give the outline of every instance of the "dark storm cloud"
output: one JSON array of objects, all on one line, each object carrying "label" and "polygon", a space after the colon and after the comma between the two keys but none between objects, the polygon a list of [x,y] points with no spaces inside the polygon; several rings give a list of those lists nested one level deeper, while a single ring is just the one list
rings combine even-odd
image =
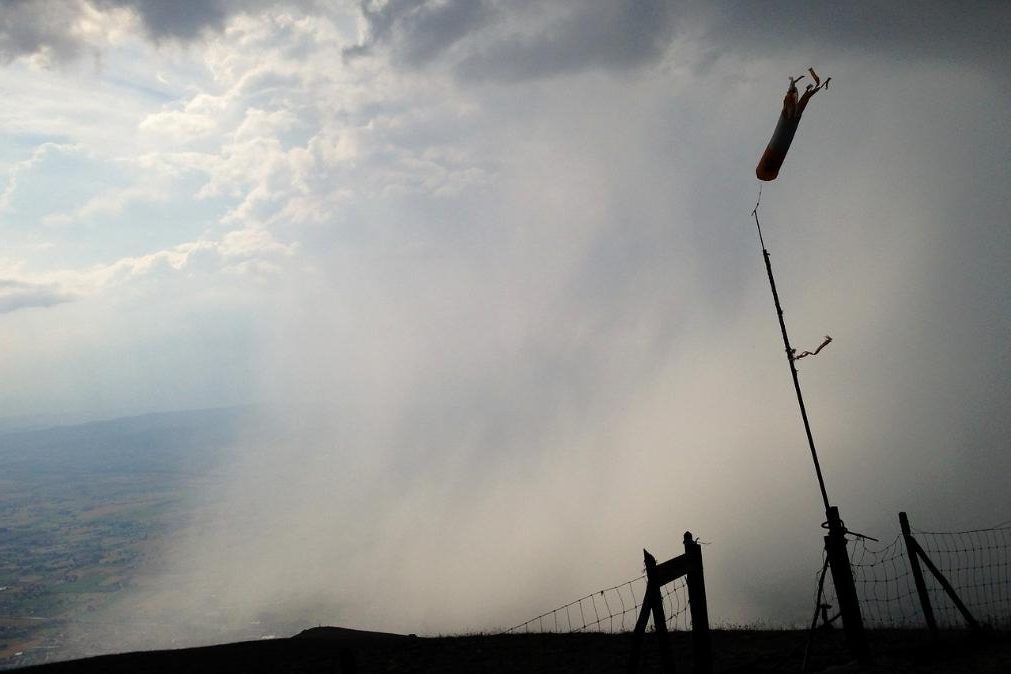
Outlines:
[{"label": "dark storm cloud", "polygon": [[698,18],[704,28],[706,42],[718,52],[733,52],[756,57],[801,51],[887,54],[902,60],[941,60],[962,62],[993,73],[1004,73],[1009,49],[1007,37],[1011,28],[1011,4],[1004,2],[954,3],[944,2],[924,2],[913,5],[886,2],[810,3],[788,0],[775,3],[716,3],[699,5]]},{"label": "dark storm cloud", "polygon": [[565,15],[543,26],[533,34],[505,36],[497,42],[477,50],[458,64],[457,72],[463,79],[516,81],[599,68],[625,70],[653,62],[662,55],[672,39],[675,25],[674,5],[664,0],[623,0],[573,4]]},{"label": "dark storm cloud", "polygon": [[375,45],[392,44],[398,61],[416,66],[425,64],[437,57],[464,36],[486,24],[493,15],[488,3],[481,0],[452,0],[440,3],[432,3],[425,0],[393,0],[378,8],[372,9],[369,2],[362,0],[361,11],[367,22],[369,31],[368,37],[361,43],[344,50],[345,57],[353,58],[370,52]]},{"label": "dark storm cloud", "polygon": [[9,0],[0,5],[0,62],[7,62],[23,55],[28,55],[47,49],[59,60],[66,60],[76,55],[80,47],[78,40],[68,33],[68,20],[79,14],[80,6],[75,3],[39,0]]},{"label": "dark storm cloud", "polygon": [[363,0],[360,8],[369,28],[366,40],[344,51],[348,58],[385,48],[392,54],[394,63],[407,68],[423,67],[442,57],[461,80],[516,82],[591,70],[628,70],[654,63],[662,57],[682,26],[700,43],[702,57],[693,65],[700,68],[722,54],[766,57],[788,52],[885,53],[897,59],[959,62],[1002,76],[1007,33],[1011,30],[1011,4],[994,2],[966,6],[943,2],[921,3],[914,8],[881,2],[812,5],[791,0],[777,3],[676,3],[663,0],[598,0],[576,3],[505,3],[492,0],[473,1],[394,0],[378,7]]},{"label": "dark storm cloud", "polygon": [[156,39],[175,38],[184,40],[193,39],[205,30],[219,30],[230,13],[242,8],[242,4],[221,0],[173,0],[169,3],[162,0],[102,0],[97,4],[118,7],[127,7],[136,12],[151,37]]},{"label": "dark storm cloud", "polygon": [[[943,2],[918,3],[914,8],[885,2],[813,4],[787,0],[775,3],[677,3],[666,0],[587,0],[579,3],[488,0],[390,0],[384,3],[360,0],[360,9],[368,29],[363,41],[344,50],[346,59],[386,49],[397,66],[418,69],[443,58],[461,80],[514,82],[590,70],[629,70],[653,63],[663,56],[682,25],[690,28],[690,35],[701,40],[703,58],[694,65],[701,67],[719,55],[729,53],[763,57],[800,50],[886,53],[898,59],[938,59],[961,62],[1003,77],[1008,34],[1011,29],[1011,3],[988,2],[965,5]],[[285,2],[272,0],[5,0],[0,6],[0,62],[46,50],[56,61],[72,59],[86,46],[75,25],[87,8],[132,10],[152,40],[193,40],[208,31],[220,30],[231,15],[273,5],[325,10],[312,0]]]},{"label": "dark storm cloud", "polygon": [[473,37],[462,50],[454,70],[462,79],[518,81],[595,68],[626,69],[650,62],[662,54],[672,37],[675,13],[673,4],[664,0],[596,0],[592,2],[535,4],[478,2],[463,0],[436,3],[428,0],[394,0],[374,10],[368,2],[361,2],[361,11],[368,24],[368,35],[364,42],[345,50],[345,56],[353,57],[367,53],[380,46],[390,48],[396,62],[407,67],[423,67],[466,38]]},{"label": "dark storm cloud", "polygon": [[52,285],[31,283],[10,279],[0,279],[0,314],[8,313],[21,309],[35,307],[47,307],[72,301],[73,297]]},{"label": "dark storm cloud", "polygon": [[149,37],[156,41],[171,39],[186,41],[194,39],[205,32],[221,29],[230,15],[243,11],[248,11],[271,4],[268,0],[174,0],[170,2],[162,0],[59,0],[5,0],[0,6],[0,62],[8,62],[19,57],[46,51],[58,61],[65,61],[77,56],[87,45],[84,38],[76,31],[77,23],[85,14],[89,6],[99,10],[128,9],[137,16]]}]

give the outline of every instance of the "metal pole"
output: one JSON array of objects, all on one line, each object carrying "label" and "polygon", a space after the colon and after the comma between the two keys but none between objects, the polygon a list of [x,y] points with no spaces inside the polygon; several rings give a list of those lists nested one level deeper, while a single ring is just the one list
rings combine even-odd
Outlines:
[{"label": "metal pole", "polygon": [[846,547],[846,530],[837,508],[830,505],[800,386],[798,373],[794,361],[794,351],[790,344],[784,317],[773,274],[770,255],[765,246],[757,211],[758,203],[752,213],[757,226],[765,264],[783,339],[786,354],[800,410],[826,513],[828,534],[825,538],[825,547],[842,616],[844,629],[849,647],[859,660],[866,660],[868,655],[858,598]]},{"label": "metal pole", "polygon": [[757,204],[753,214],[757,226],[764,260],[777,313],[788,362],[800,410],[823,501],[826,513],[829,511],[830,505],[817,453],[799,382],[799,376],[794,363],[794,350],[790,344],[784,317],[773,274],[770,255],[765,246],[757,213]]}]

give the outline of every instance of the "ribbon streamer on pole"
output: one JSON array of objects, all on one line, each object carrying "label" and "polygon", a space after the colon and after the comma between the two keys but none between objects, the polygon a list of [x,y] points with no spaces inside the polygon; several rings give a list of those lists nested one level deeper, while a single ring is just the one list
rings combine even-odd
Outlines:
[{"label": "ribbon streamer on pole", "polygon": [[791,354],[792,360],[796,361],[808,356],[812,356],[816,355],[827,345],[832,342],[831,336],[826,335],[822,342],[814,351],[806,350],[798,354],[796,353]]}]

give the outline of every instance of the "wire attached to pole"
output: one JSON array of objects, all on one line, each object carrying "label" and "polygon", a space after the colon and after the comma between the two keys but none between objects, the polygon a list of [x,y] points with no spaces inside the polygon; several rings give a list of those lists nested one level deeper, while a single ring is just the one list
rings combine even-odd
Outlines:
[{"label": "wire attached to pole", "polygon": [[754,217],[758,231],[761,247],[765,253],[765,245],[760,224],[758,220],[757,212],[760,205],[762,194],[762,184],[760,181],[758,194],[755,206],[751,214]]}]

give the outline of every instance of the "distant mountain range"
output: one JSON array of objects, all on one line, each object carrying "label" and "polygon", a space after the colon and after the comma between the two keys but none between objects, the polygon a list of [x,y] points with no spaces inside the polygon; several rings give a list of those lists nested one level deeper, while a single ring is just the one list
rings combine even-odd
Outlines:
[{"label": "distant mountain range", "polygon": [[240,434],[264,425],[258,409],[252,406],[157,413],[39,429],[14,431],[0,434],[0,469],[10,477],[27,472],[37,476],[40,472],[88,472],[105,470],[134,473],[203,471],[216,465],[223,457],[225,451],[208,451],[212,449],[227,450]]}]

